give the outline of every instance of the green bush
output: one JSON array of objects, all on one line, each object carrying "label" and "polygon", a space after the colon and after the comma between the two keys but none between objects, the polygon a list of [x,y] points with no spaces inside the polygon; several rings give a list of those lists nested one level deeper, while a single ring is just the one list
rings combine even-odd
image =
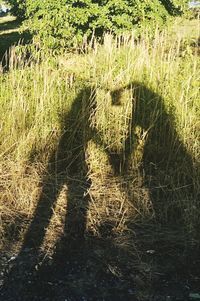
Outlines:
[{"label": "green bush", "polygon": [[6,0],[5,2],[9,5],[11,9],[11,13],[16,16],[20,19],[25,19],[26,13],[26,1],[20,0]]},{"label": "green bush", "polygon": [[26,0],[25,2],[21,0],[9,0],[10,3],[16,3],[15,11],[23,16],[25,10],[25,17],[27,18],[28,26],[35,37],[34,41],[41,48],[49,48],[57,49],[61,46],[70,46],[80,44],[84,37],[89,37],[93,34],[100,37],[105,32],[111,32],[117,34],[135,29],[151,28],[155,28],[155,24],[161,26],[165,25],[169,16],[180,12],[184,10],[183,3],[188,2],[185,0],[174,0],[173,2],[169,0],[108,0],[65,0]]},{"label": "green bush", "polygon": [[166,20],[166,14],[164,10],[158,14],[158,9],[161,5],[155,0],[150,4],[141,3],[140,1],[122,0],[102,0],[98,1],[86,0],[78,0],[74,1],[68,0],[50,0],[45,2],[37,1],[33,2],[29,0],[28,3],[27,16],[29,20],[29,26],[32,32],[37,35],[37,39],[46,47],[55,48],[59,46],[70,46],[74,44],[82,42],[84,36],[90,37],[94,32],[96,36],[101,36],[103,33],[108,31],[117,34],[132,29],[134,25],[142,25],[146,19],[151,20],[160,19],[159,21]]}]

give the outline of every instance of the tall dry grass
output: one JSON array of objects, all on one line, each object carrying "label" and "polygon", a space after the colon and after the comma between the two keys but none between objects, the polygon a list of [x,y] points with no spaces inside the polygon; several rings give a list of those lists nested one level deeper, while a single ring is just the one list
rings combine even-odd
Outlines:
[{"label": "tall dry grass", "polygon": [[[199,61],[194,49],[188,45],[186,49],[181,39],[172,41],[167,33],[157,32],[153,40],[146,35],[138,41],[132,36],[115,39],[110,35],[106,35],[102,46],[96,43],[84,54],[65,54],[61,57],[40,57],[39,61],[30,61],[26,64],[18,58],[16,63],[16,54],[13,48],[10,54],[10,71],[0,75],[0,110],[1,120],[0,139],[1,143],[0,150],[0,232],[2,238],[20,238],[33,216],[42,188],[44,175],[47,171],[48,162],[64,132],[68,134],[70,142],[80,129],[80,120],[84,121],[81,130],[83,142],[81,149],[86,159],[87,175],[91,182],[89,190],[90,202],[87,214],[87,232],[99,237],[107,230],[115,234],[130,233],[134,222],[147,222],[155,220],[166,225],[170,222],[181,221],[192,239],[196,239],[196,229],[199,217],[199,205],[198,201],[199,191],[200,126],[199,93],[198,83],[199,79]],[[115,165],[112,161],[113,154],[124,154],[132,120],[134,117],[134,83],[140,86],[140,101],[146,99],[147,103],[138,116],[137,125],[131,133],[134,137],[135,145],[129,155],[129,166],[124,174],[122,171],[115,172]],[[63,187],[46,235],[46,245],[56,243],[56,236],[62,235],[67,195],[67,187]],[[147,151],[155,154],[159,145],[158,139],[167,145],[166,152],[162,149],[158,155],[169,161],[180,145],[183,155],[175,165],[168,168],[155,166],[153,180],[146,175],[150,171],[145,166],[144,155],[148,157]],[[62,116],[71,112],[76,97],[81,98],[77,111],[80,116],[63,124]],[[158,207],[153,202],[152,186],[161,199]],[[90,110],[87,101],[95,98],[95,107]],[[171,117],[174,130],[170,130],[166,115]],[[120,104],[112,105],[115,90]],[[144,122],[148,118],[148,125]],[[157,104],[162,100],[162,105]]]}]

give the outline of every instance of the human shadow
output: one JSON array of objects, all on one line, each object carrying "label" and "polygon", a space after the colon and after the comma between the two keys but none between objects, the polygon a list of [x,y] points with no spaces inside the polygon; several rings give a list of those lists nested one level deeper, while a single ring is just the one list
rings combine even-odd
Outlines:
[{"label": "human shadow", "polygon": [[[131,172],[131,160],[139,138],[136,133],[136,129],[139,125],[143,132],[144,144],[139,170],[143,176],[143,186],[149,190],[150,199],[155,213],[155,220],[158,224],[163,222],[173,224],[181,220],[180,206],[176,206],[176,201],[180,194],[176,195],[177,190],[184,194],[192,194],[194,189],[193,179],[194,167],[193,160],[177,133],[173,113],[166,109],[162,97],[140,82],[133,82],[128,85],[107,91],[111,98],[111,106],[121,106],[121,101],[124,91],[128,90],[132,107],[129,118],[128,129],[122,149],[118,152],[109,148],[94,122],[91,127],[91,116],[95,118],[95,114],[98,109],[96,88],[87,87],[80,92],[74,101],[69,111],[60,114],[61,126],[61,136],[48,161],[46,172],[41,182],[41,193],[31,223],[26,232],[22,248],[9,273],[0,295],[5,300],[62,300],[63,296],[75,301],[85,297],[89,300],[101,300],[103,291],[104,300],[133,300],[137,300],[137,293],[133,292],[134,284],[133,278],[134,269],[132,263],[134,255],[116,248],[111,239],[102,233],[102,238],[94,237],[87,238],[87,214],[91,199],[88,192],[91,184],[88,174],[86,151],[88,142],[92,140],[105,151],[113,171],[112,177],[119,177],[122,182],[126,182],[126,175]],[[57,240],[51,260],[45,260],[41,249],[60,194],[65,185],[67,190],[65,200],[67,207],[62,236]],[[105,261],[109,249],[111,253],[109,259],[122,271],[119,277],[108,269]],[[129,219],[127,226],[132,227],[132,223]],[[125,194],[129,199],[129,191],[125,190]]]},{"label": "human shadow", "polygon": [[[197,162],[195,163],[191,155],[186,148],[176,129],[176,123],[174,113],[175,107],[167,110],[164,99],[152,90],[139,82],[134,82],[125,87],[114,89],[111,94],[113,105],[120,105],[120,101],[123,91],[127,89],[131,91],[132,105],[132,111],[128,126],[128,133],[124,143],[124,147],[120,153],[109,154],[110,163],[114,168],[116,173],[121,173],[126,175],[131,167],[131,157],[138,143],[138,139],[143,138],[142,158],[140,164],[140,170],[143,175],[143,184],[150,192],[153,205],[156,214],[162,221],[163,217],[162,213],[165,201],[170,200],[172,212],[167,214],[171,221],[177,221],[177,218],[181,216],[181,212],[176,212],[176,197],[194,193],[194,185],[193,181],[195,177],[194,172],[198,169]],[[141,130],[140,137],[136,134],[138,126]],[[178,189],[180,194],[176,195]]]},{"label": "human shadow", "polygon": [[[198,226],[199,228],[199,191],[198,178],[200,170],[200,166],[198,161],[194,159],[184,144],[177,130],[177,125],[175,115],[175,107],[166,107],[164,99],[157,93],[142,83],[138,82],[134,82],[124,87],[114,89],[110,92],[113,106],[120,106],[124,91],[129,89],[130,100],[132,104],[132,110],[127,127],[129,129],[121,151],[108,153],[110,164],[113,166],[116,176],[121,176],[122,182],[126,182],[127,174],[131,173],[133,167],[132,162],[138,145],[142,140],[141,157],[137,165],[142,177],[142,186],[148,190],[149,200],[152,205],[152,210],[153,218],[151,226],[147,222],[147,228],[152,227],[150,237],[151,242],[147,240],[140,244],[140,248],[149,249],[157,252],[157,255],[150,259],[161,273],[165,274],[164,278],[155,277],[152,281],[153,294],[167,294],[166,288],[164,288],[163,281],[168,281],[170,287],[177,276],[176,289],[172,288],[171,294],[176,294],[178,290],[182,291],[179,296],[184,300],[188,297],[183,284],[179,284],[184,278],[191,283],[191,279],[188,280],[188,269],[194,276],[195,272],[195,262],[199,262],[199,250],[198,243],[192,247],[190,234],[194,240],[199,241]],[[145,228],[145,220],[143,219],[139,224],[139,229],[133,226],[138,236],[146,234],[149,230]],[[187,219],[185,215],[190,208],[194,208],[195,212],[190,221],[194,231],[192,234]],[[126,197],[130,200],[129,195],[130,191],[126,191]],[[143,259],[146,263],[150,260],[144,256]],[[174,252],[174,248],[179,255],[178,258]],[[129,220],[129,228],[132,221]],[[191,264],[191,258],[195,259]]]},{"label": "human shadow", "polygon": [[[87,175],[87,169],[84,149],[86,141],[86,137],[89,133],[88,123],[90,119],[88,115],[91,105],[90,101],[92,96],[92,88],[84,88],[78,95],[74,101],[69,112],[60,113],[61,135],[58,142],[49,158],[46,171],[42,181],[42,189],[33,217],[33,219],[27,230],[20,253],[18,255],[13,267],[8,275],[8,279],[4,286],[2,295],[4,299],[13,298],[16,300],[32,300],[33,294],[32,287],[25,278],[21,287],[16,279],[20,276],[27,277],[27,272],[30,276],[29,281],[32,283],[35,274],[38,276],[38,271],[35,271],[35,267],[39,261],[41,253],[41,247],[56,206],[57,200],[62,189],[65,185],[67,188],[67,199],[65,199],[65,204],[67,201],[67,210],[64,228],[65,238],[59,241],[56,251],[59,255],[64,252],[68,252],[76,250],[75,245],[81,246],[84,241],[84,234],[86,226],[86,218],[89,199],[87,192],[90,184]],[[20,272],[20,262],[25,262],[26,270],[25,274],[22,276]],[[27,254],[27,249],[31,254],[31,262],[27,262],[26,258]],[[29,160],[34,161],[34,154],[32,153]],[[87,99],[87,104],[83,104]],[[29,293],[31,290],[31,296]]]},{"label": "human shadow", "polygon": [[[143,145],[141,152],[141,158],[138,166],[143,177],[143,185],[149,189],[152,193],[152,202],[158,216],[163,216],[158,209],[160,202],[163,211],[162,201],[171,198],[176,190],[182,190],[183,195],[194,192],[194,185],[193,181],[195,177],[195,170],[198,170],[198,165],[192,157],[183,143],[177,130],[175,115],[175,107],[166,108],[164,99],[157,93],[140,82],[133,82],[128,85],[106,91],[110,96],[111,102],[111,106],[121,107],[124,96],[129,98],[128,102],[131,103],[132,108],[129,112],[128,121],[125,126],[128,130],[122,141],[122,147],[117,151],[115,145],[110,147],[105,143],[103,138],[96,128],[93,132],[97,145],[103,146],[113,170],[114,176],[120,175],[122,178],[130,172],[132,167],[132,160],[138,144],[142,141]],[[157,198],[155,194],[159,194]]]},{"label": "human shadow", "polygon": [[[28,230],[25,240],[25,245],[34,243],[34,247],[38,250],[41,245],[45,235],[46,230],[55,208],[58,197],[64,185],[67,187],[67,215],[64,233],[68,233],[72,240],[83,237],[85,228],[86,218],[86,212],[88,204],[87,192],[89,185],[89,181],[87,177],[87,169],[84,150],[86,142],[84,132],[89,130],[87,124],[89,119],[87,107],[85,112],[83,112],[83,103],[85,100],[86,95],[89,95],[89,87],[80,92],[72,104],[70,111],[60,115],[61,133],[59,141],[49,159],[46,174],[42,181],[42,189],[36,210],[34,214],[34,218]],[[73,226],[73,221],[78,221],[78,228],[74,231]],[[31,235],[37,232],[37,240]],[[39,224],[40,230],[35,231]],[[45,224],[40,224],[42,219]],[[69,220],[70,219],[70,227],[68,227]],[[75,212],[79,216],[75,217]],[[72,221],[71,219],[71,215],[73,215]]]}]

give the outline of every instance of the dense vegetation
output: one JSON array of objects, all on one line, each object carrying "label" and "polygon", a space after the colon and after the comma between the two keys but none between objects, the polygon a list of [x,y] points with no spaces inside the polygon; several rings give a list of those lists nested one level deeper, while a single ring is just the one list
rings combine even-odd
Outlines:
[{"label": "dense vegetation", "polygon": [[[21,37],[18,31],[20,24],[15,18],[8,16],[1,19],[0,45],[2,49],[9,48],[0,65],[0,233],[1,240],[0,247],[2,255],[13,251],[14,257],[0,256],[0,267],[3,260],[5,268],[0,274],[0,281],[5,273],[7,281],[1,286],[0,300],[53,300],[96,300],[134,300],[144,301],[155,300],[187,300],[191,296],[198,297],[199,281],[199,259],[200,239],[199,232],[200,210],[199,198],[200,192],[200,159],[199,57],[197,20],[185,20],[173,17],[184,10],[183,1],[60,1],[10,1],[10,5],[33,35],[34,48],[28,47],[28,51],[18,46],[9,47],[12,43],[16,45]],[[184,297],[173,290],[182,280]],[[162,30],[163,25],[172,16],[174,25]],[[78,44],[85,43],[87,51],[81,51]],[[69,51],[68,46],[76,46],[79,51]],[[43,48],[51,50],[44,53]]]},{"label": "dense vegetation", "polygon": [[36,37],[34,41],[42,47],[47,47],[56,48],[59,46],[71,46],[81,42],[92,35],[99,36],[106,32],[111,32],[115,34],[133,30],[149,29],[153,32],[158,24],[161,28],[167,21],[169,16],[179,14],[185,11],[187,0],[178,1],[162,0],[145,1],[133,0],[116,0],[118,1],[106,0],[97,1],[91,0],[75,0],[77,1],[65,0],[33,1],[29,0],[25,1],[19,0],[9,0],[13,12],[19,17],[27,19],[27,23],[30,30]]},{"label": "dense vegetation", "polygon": [[[133,166],[140,166],[144,159],[142,153],[147,142],[149,158],[157,167],[154,181],[174,192],[172,200],[162,202],[159,212],[160,219],[164,221],[172,218],[178,210],[180,218],[190,230],[194,231],[198,213],[197,209],[198,179],[199,134],[198,125],[199,112],[198,101],[198,58],[193,48],[184,44],[180,37],[178,41],[157,32],[156,36],[152,42],[146,37],[139,42],[132,37],[123,40],[124,45],[120,46],[120,39],[112,40],[111,35],[106,35],[103,47],[98,45],[86,55],[67,55],[63,57],[43,57],[42,63],[31,62],[31,56],[26,63],[22,57],[12,51],[10,59],[10,73],[1,76],[0,89],[1,114],[3,125],[1,132],[1,150],[5,160],[1,162],[3,171],[5,162],[8,177],[16,177],[11,186],[7,186],[7,177],[4,178],[5,184],[5,190],[2,196],[2,206],[6,210],[14,202],[18,212],[26,212],[26,205],[29,209],[34,207],[34,195],[29,194],[29,186],[19,190],[18,181],[22,181],[24,186],[29,179],[23,173],[20,166],[29,165],[30,156],[36,155],[37,160],[48,159],[54,143],[62,134],[62,114],[69,110],[81,90],[87,91],[87,87],[96,87],[99,99],[98,110],[96,114],[97,121],[93,121],[103,142],[99,145],[100,149],[90,150],[96,154],[94,159],[92,154],[88,157],[94,161],[88,162],[91,169],[91,176],[107,170],[109,175],[109,166],[108,162],[109,154],[121,149],[126,141],[128,133],[126,128],[130,115],[130,108],[127,103],[117,109],[111,106],[108,94],[118,88],[128,92],[130,83],[139,82],[147,100],[146,107],[141,108],[141,124],[134,131],[140,142],[138,151],[133,151]],[[151,206],[151,199],[147,199],[145,204],[139,202],[135,205],[140,216],[145,216]],[[159,171],[158,161],[163,157],[164,163],[169,160],[167,169],[161,164]],[[37,186],[37,166],[33,165],[30,169],[35,173],[36,179],[33,184]],[[146,132],[153,128],[151,138],[146,142]],[[150,98],[157,97],[164,103],[160,106]],[[19,176],[13,172],[12,168],[19,168]],[[194,166],[198,170],[192,171],[191,160],[194,160]],[[185,185],[193,186],[194,190],[184,189]],[[139,163],[134,163],[134,153],[138,157]],[[172,121],[168,121],[168,115],[173,113]],[[116,109],[120,118],[115,119]],[[178,157],[172,160],[174,151]],[[157,159],[152,155],[156,149]],[[102,147],[106,147],[106,153],[102,152]],[[102,108],[108,106],[107,113]],[[9,198],[13,195],[11,204]],[[113,150],[109,146],[115,145]],[[19,200],[26,199],[25,203]],[[130,95],[126,101],[130,101]],[[178,150],[182,150],[182,156]],[[73,131],[73,127],[68,131]],[[45,165],[45,161],[40,162]]]}]

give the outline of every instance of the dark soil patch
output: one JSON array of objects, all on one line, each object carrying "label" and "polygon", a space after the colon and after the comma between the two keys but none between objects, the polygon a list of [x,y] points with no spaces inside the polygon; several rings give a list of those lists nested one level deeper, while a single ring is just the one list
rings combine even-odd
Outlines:
[{"label": "dark soil patch", "polygon": [[[123,300],[138,301],[181,301],[198,300],[198,294],[200,294],[200,259],[197,250],[191,249],[184,249],[183,245],[175,245],[173,240],[163,242],[164,232],[162,237],[159,231],[152,233],[152,242],[146,239],[150,233],[139,227],[135,239],[136,245],[124,249],[117,246],[115,238],[110,236],[98,238],[88,237],[83,241],[72,239],[66,239],[65,245],[59,245],[59,249],[55,249],[53,255],[41,254],[38,255],[34,248],[24,248],[17,256],[16,252],[1,252],[0,267],[1,271],[0,276],[0,300],[5,301],[29,301],[34,300],[51,301],[62,301],[66,300],[71,301],[95,301],[100,300],[110,301],[114,300],[118,301]],[[154,239],[160,235],[160,242]]]}]

